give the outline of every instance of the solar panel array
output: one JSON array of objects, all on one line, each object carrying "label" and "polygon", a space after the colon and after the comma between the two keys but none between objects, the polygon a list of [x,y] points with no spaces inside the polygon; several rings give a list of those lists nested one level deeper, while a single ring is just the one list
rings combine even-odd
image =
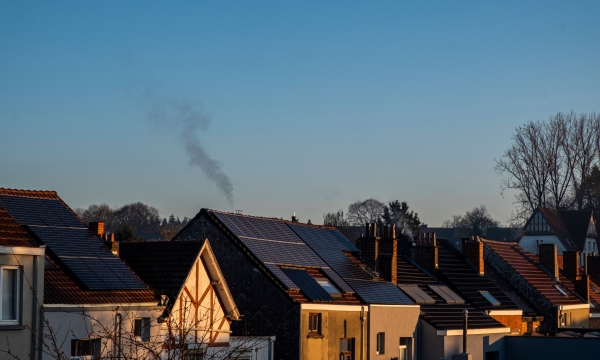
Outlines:
[{"label": "solar panel array", "polygon": [[111,289],[146,289],[145,285],[134,275],[132,271],[107,248],[98,237],[94,234],[59,200],[0,195],[0,204],[19,224],[27,226],[60,260],[88,288],[96,290]]},{"label": "solar panel array", "polygon": [[[401,290],[391,283],[375,281],[358,266],[348,258],[345,251],[356,252],[359,250],[353,245],[337,230],[293,224],[288,224],[291,229],[314,250],[341,279],[345,285],[349,287],[361,298],[367,303],[382,304],[414,304]],[[336,283],[341,290],[345,289]],[[335,278],[331,279],[335,282]]]}]

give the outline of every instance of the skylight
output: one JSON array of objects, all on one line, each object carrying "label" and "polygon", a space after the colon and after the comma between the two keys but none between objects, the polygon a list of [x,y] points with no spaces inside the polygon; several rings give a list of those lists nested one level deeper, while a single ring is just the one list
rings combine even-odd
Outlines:
[{"label": "skylight", "polygon": [[341,293],[339,291],[329,280],[325,279],[316,279],[317,283],[330,294],[333,295],[340,295]]},{"label": "skylight", "polygon": [[554,285],[555,288],[562,294],[566,297],[568,297],[568,294],[564,291],[566,290],[562,289],[559,285]]},{"label": "skylight", "polygon": [[487,291],[479,291],[481,295],[493,305],[494,306],[498,306],[502,304],[491,294]]},{"label": "skylight", "polygon": [[600,293],[600,291],[596,286],[592,285],[590,285],[590,286],[595,293]]}]

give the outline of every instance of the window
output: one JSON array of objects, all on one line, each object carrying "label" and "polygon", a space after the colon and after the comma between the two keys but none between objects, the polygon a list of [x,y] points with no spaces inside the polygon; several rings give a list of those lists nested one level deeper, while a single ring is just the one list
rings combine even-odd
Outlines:
[{"label": "window", "polygon": [[316,279],[317,283],[327,291],[330,295],[334,296],[338,295],[339,297],[341,294],[340,292],[329,280],[325,279]]},{"label": "window", "polygon": [[399,352],[398,360],[409,360],[409,352],[411,348],[411,344],[412,338],[408,337],[401,337],[400,339]]},{"label": "window", "polygon": [[355,339],[353,338],[342,338],[344,339],[340,339],[340,360],[354,360],[354,353]]},{"label": "window", "polygon": [[150,318],[137,318],[136,320],[135,318],[134,330],[134,334],[136,337],[140,337],[142,341],[146,342],[150,341]]},{"label": "window", "polygon": [[80,356],[91,355],[97,357],[100,355],[101,339],[71,339],[71,356]]},{"label": "window", "polygon": [[560,316],[560,323],[562,327],[567,326],[567,313],[561,313]]},{"label": "window", "polygon": [[381,333],[377,333],[376,352],[378,354],[385,354],[385,333],[383,332],[379,332]]},{"label": "window", "polygon": [[1,300],[0,304],[1,310],[1,315],[0,324],[19,324],[20,302],[20,285],[19,268],[15,266],[2,266],[1,268],[0,277],[0,288]]},{"label": "window", "polygon": [[309,316],[309,334],[316,334],[320,335],[321,333],[321,325],[322,317],[321,313],[310,313]]},{"label": "window", "polygon": [[487,291],[479,291],[481,295],[493,305],[494,306],[498,306],[502,304],[491,294]]},{"label": "window", "polygon": [[566,297],[568,297],[568,295],[564,289],[563,289],[558,285],[554,285],[554,286],[560,293]]}]

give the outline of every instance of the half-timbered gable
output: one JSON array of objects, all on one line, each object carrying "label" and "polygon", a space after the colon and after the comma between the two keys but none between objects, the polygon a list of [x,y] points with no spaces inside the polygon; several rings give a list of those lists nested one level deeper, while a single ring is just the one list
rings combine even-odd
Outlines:
[{"label": "half-timbered gable", "polygon": [[173,341],[199,344],[210,347],[229,346],[230,322],[239,319],[239,314],[210,246],[208,241],[194,241],[190,242],[165,242],[121,243],[120,255],[134,270],[139,276],[165,298],[167,309],[163,315],[164,319],[163,328],[167,329]]}]

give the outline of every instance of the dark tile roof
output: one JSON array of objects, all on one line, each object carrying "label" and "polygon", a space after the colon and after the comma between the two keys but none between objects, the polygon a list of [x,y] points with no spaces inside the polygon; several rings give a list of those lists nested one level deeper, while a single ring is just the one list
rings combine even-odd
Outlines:
[{"label": "dark tile roof", "polygon": [[[546,272],[539,268],[539,259],[536,254],[525,252],[517,243],[507,242],[500,242],[488,240],[483,240],[485,245],[492,250],[498,255],[542,296],[555,305],[567,305],[582,304],[581,300],[573,294],[574,287],[572,282],[562,274],[559,275],[560,282],[557,282],[549,276]],[[562,285],[562,288],[566,290],[569,296],[565,298],[555,287],[555,285]]]},{"label": "dark tile roof", "polygon": [[135,272],[141,279],[153,288],[156,292],[170,297],[171,303],[179,293],[186,280],[205,241],[163,241],[161,242],[123,242],[119,244],[119,255]]},{"label": "dark tile roof", "polygon": [[0,206],[0,246],[23,247],[39,247],[39,245],[31,235],[22,227]]},{"label": "dark tile roof", "polygon": [[[438,269],[451,284],[476,307],[481,310],[518,309],[518,306],[499,288],[489,279],[485,276],[481,276],[467,263],[464,255],[445,239],[438,239],[439,250]],[[487,291],[497,299],[502,305],[494,306],[478,291]]]},{"label": "dark tile roof", "polygon": [[83,288],[75,277],[47,256],[47,263],[44,270],[44,304],[116,304],[147,303],[158,303],[158,299],[155,294],[151,289],[139,290],[90,290]]},{"label": "dark tile roof", "polygon": [[584,248],[588,229],[593,212],[592,210],[557,210],[549,208],[540,207],[535,211],[527,222],[524,228],[527,228],[529,224],[534,218],[538,212],[542,214],[545,219],[563,245],[568,250],[577,250],[582,251]]}]

